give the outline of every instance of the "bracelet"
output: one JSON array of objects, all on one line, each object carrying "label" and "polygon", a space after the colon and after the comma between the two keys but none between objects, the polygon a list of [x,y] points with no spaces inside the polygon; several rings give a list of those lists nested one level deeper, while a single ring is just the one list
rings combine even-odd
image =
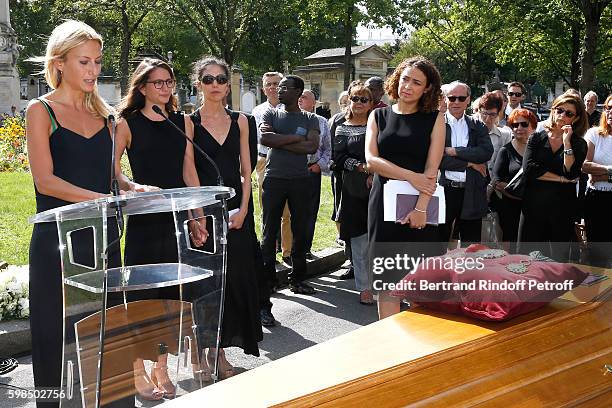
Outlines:
[{"label": "bracelet", "polygon": [[608,177],[608,183],[612,183],[612,174],[609,174]]},{"label": "bracelet", "polygon": [[564,149],[563,153],[566,155],[573,155],[574,153],[573,154],[573,149],[571,148],[567,149]]},{"label": "bracelet", "polygon": [[421,213],[426,213],[426,210],[422,210],[415,207],[414,210]]}]

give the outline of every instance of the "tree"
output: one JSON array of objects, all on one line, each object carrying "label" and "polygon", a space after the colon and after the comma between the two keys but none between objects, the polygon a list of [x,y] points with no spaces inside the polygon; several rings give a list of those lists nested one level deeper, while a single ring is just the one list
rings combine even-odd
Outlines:
[{"label": "tree", "polygon": [[69,16],[87,22],[102,33],[107,41],[115,45],[118,37],[119,47],[119,76],[122,95],[127,92],[130,71],[129,62],[133,50],[132,45],[133,38],[145,17],[157,7],[157,0],[142,1],[138,0],[56,0],[54,14],[65,18]]}]

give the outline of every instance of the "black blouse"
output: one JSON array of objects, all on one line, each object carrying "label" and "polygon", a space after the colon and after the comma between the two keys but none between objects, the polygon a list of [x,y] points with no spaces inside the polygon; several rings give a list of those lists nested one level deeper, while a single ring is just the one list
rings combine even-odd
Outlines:
[{"label": "black blouse", "polygon": [[493,175],[495,180],[508,183],[516,174],[521,169],[523,158],[514,147],[511,142],[510,142],[500,148],[493,168]]},{"label": "black blouse", "polygon": [[563,164],[564,150],[563,145],[555,152],[552,151],[546,130],[534,134],[529,138],[526,149],[523,161],[524,172],[530,180],[537,179],[548,171],[571,180],[578,178],[581,174],[581,169],[587,153],[587,143],[580,137],[573,134],[571,138],[571,143],[574,156],[574,163],[570,169],[566,170]]}]

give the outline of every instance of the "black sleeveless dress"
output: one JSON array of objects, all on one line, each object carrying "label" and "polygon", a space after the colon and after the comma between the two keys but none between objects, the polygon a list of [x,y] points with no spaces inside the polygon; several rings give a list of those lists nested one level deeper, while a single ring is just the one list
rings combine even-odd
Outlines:
[{"label": "black sleeveless dress", "polygon": [[[228,230],[226,286],[221,343],[223,347],[239,346],[248,354],[259,356],[258,342],[263,338],[260,319],[254,256],[254,237],[250,234],[252,217],[246,216],[242,228]],[[240,171],[240,132],[237,112],[228,112],[232,119],[228,134],[223,144],[219,144],[201,124],[199,110],[190,116],[195,125],[194,140],[217,164],[226,186],[233,188],[237,194],[228,203],[228,210],[239,209],[242,197],[242,187]],[[195,151],[195,163],[201,185],[217,185],[217,177],[212,165],[203,157]]]},{"label": "black sleeveless dress", "polygon": [[[420,173],[424,172],[431,140],[431,134],[439,111],[428,113],[418,112],[410,114],[400,114],[393,112],[392,106],[374,110],[374,115],[379,131],[377,140],[378,144],[379,156],[403,168]],[[383,186],[389,179],[375,174],[369,199],[368,218],[368,231],[370,247],[370,256],[376,256],[386,250],[395,251],[395,249],[376,243],[398,243],[402,253],[406,253],[410,256],[432,256],[440,254],[439,234],[437,226],[429,225],[422,229],[415,229],[405,225],[384,220],[383,203]]]},{"label": "black sleeveless dress", "polygon": [[[186,141],[167,121],[154,121],[149,119],[139,111],[126,119],[131,133],[131,142],[127,152],[134,180],[136,183],[156,186],[163,189],[180,188],[185,187],[183,176],[183,165]],[[131,265],[170,263],[178,262],[177,246],[172,212],[152,214],[129,216],[127,224],[125,254],[125,265]],[[177,286],[128,293],[130,300],[143,299],[179,299]],[[169,113],[169,119],[184,131],[184,116],[180,113]]]},{"label": "black sleeveless dress", "polygon": [[[36,387],[47,388],[59,388],[61,380],[63,328],[62,276],[57,225],[51,222],[34,224],[29,250],[30,276],[29,290],[30,320],[32,340],[32,356],[34,379]],[[42,100],[58,128],[49,136],[49,144],[53,166],[54,175],[72,184],[85,189],[101,193],[110,193],[111,158],[112,144],[109,131],[106,125],[90,138],[85,137],[61,126],[50,106]],[[76,261],[83,264],[92,264],[93,237],[89,231],[83,230],[72,233],[74,257]],[[40,193],[35,187],[37,213],[73,203]],[[110,252],[109,267],[116,267],[120,265],[120,255],[118,248]],[[115,239],[117,235],[116,222],[109,220],[109,240]],[[37,406],[58,406],[58,403],[43,403],[37,402]]]}]

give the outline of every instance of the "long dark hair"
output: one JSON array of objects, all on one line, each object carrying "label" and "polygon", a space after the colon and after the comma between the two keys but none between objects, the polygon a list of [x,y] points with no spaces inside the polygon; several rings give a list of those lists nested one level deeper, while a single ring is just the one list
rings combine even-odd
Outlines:
[{"label": "long dark hair", "polygon": [[[175,79],[173,71],[169,64],[159,59],[145,58],[137,67],[133,73],[131,79],[130,87],[127,94],[120,103],[117,108],[120,117],[126,118],[136,113],[145,107],[145,96],[141,93],[140,88],[146,85],[152,71],[157,68],[161,68],[167,70],[170,74],[171,78]],[[165,106],[166,112],[172,112],[177,110],[177,101],[173,93]]]}]

